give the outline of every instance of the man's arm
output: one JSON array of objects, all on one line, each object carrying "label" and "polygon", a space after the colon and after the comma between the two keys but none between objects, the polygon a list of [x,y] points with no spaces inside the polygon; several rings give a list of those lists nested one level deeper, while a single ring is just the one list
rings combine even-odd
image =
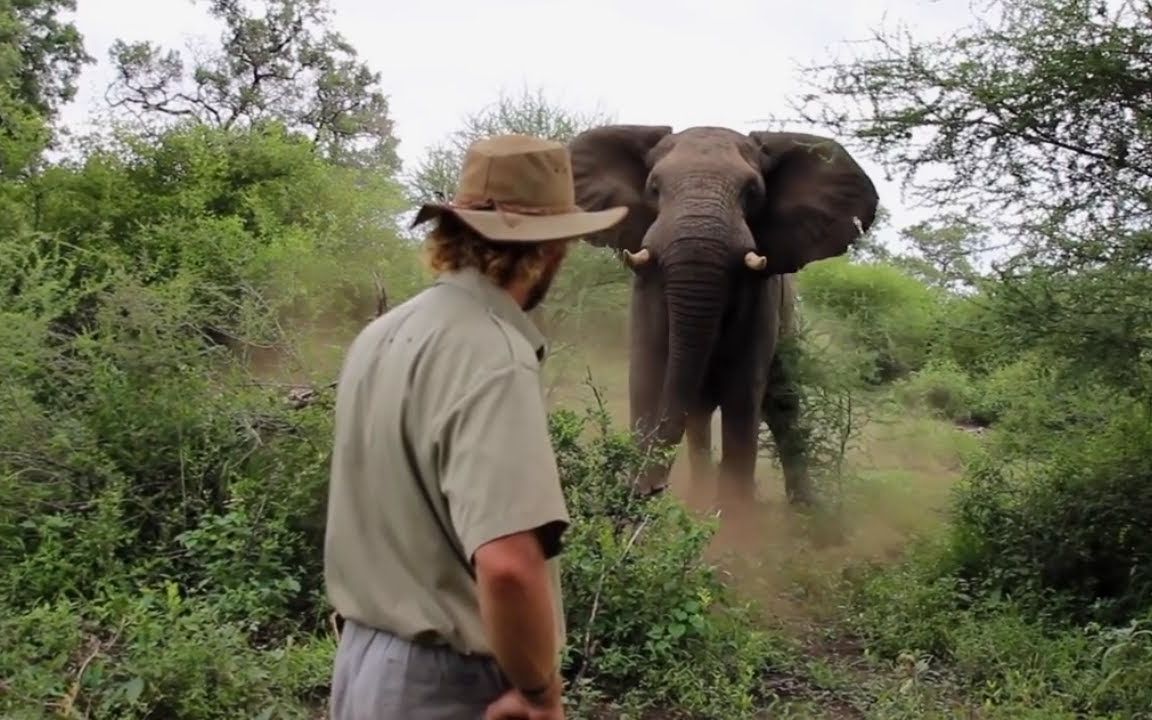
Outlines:
[{"label": "man's arm", "polygon": [[529,531],[511,534],[483,544],[475,553],[481,615],[497,661],[512,684],[532,701],[545,704],[559,696],[561,687],[558,677],[556,635],[547,561],[536,533]]},{"label": "man's arm", "polygon": [[447,414],[438,435],[445,452],[442,486],[462,548],[476,568],[481,615],[493,653],[509,681],[538,704],[560,696],[558,677],[559,652],[553,615],[554,601],[547,560],[559,552],[560,538],[569,521],[548,430],[537,370],[518,364],[485,377]]}]

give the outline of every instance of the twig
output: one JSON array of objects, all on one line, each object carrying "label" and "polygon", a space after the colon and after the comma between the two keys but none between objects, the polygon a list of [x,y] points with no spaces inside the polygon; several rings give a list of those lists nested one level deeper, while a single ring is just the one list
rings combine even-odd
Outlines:
[{"label": "twig", "polygon": [[373,280],[376,290],[377,299],[376,306],[376,317],[382,316],[388,309],[388,303],[386,291],[377,273],[373,272]]},{"label": "twig", "polygon": [[96,657],[100,655],[105,646],[115,645],[123,629],[123,623],[106,643],[101,643],[98,639],[94,639],[94,647],[81,664],[74,680],[68,691],[60,703],[61,714],[66,717],[71,717],[74,712],[74,706],[81,689],[82,679],[88,667]]},{"label": "twig", "polygon": [[613,564],[602,572],[598,580],[597,587],[593,600],[592,607],[586,628],[583,644],[583,650],[584,662],[573,681],[573,685],[578,685],[591,663],[592,655],[592,630],[598,611],[605,581],[608,575],[619,567],[626,558],[651,518],[651,515],[646,515],[632,534],[621,555]]},{"label": "twig", "polygon": [[98,640],[94,648],[85,659],[82,663],[71,686],[61,702],[61,714],[66,717],[72,717],[75,703],[80,691],[82,678],[91,662],[99,655],[102,648]]}]

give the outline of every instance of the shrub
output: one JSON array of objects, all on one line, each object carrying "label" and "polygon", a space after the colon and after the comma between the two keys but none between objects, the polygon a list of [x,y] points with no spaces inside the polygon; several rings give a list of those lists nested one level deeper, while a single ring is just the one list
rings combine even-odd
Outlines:
[{"label": "shrub", "polygon": [[1080,435],[1066,435],[1063,444],[1049,446],[1050,460],[1008,464],[1004,456],[993,451],[972,465],[958,495],[955,511],[954,547],[959,572],[989,591],[1044,600],[1046,612],[1058,611],[1070,618],[1122,623],[1152,604],[1152,534],[1147,531],[1147,518],[1152,512],[1152,427],[1145,407],[1116,406],[1114,420]]},{"label": "shrub", "polygon": [[121,596],[83,604],[66,600],[41,604],[22,614],[12,614],[8,607],[0,617],[0,634],[6,639],[0,651],[0,676],[6,679],[8,693],[0,693],[0,710],[6,718],[39,718],[53,708],[66,717],[74,713],[95,717],[234,718],[312,718],[325,695],[335,645],[326,638],[283,639],[274,649],[253,646],[243,629],[217,615],[211,605],[183,598],[174,583],[157,589],[145,588],[133,597]]},{"label": "shrub", "polygon": [[[305,717],[323,700],[330,652],[320,563],[330,430],[326,393],[301,409],[284,404],[284,388],[252,381],[241,357],[205,341],[194,329],[218,311],[194,292],[197,283],[183,277],[144,283],[124,269],[90,294],[89,320],[81,333],[59,333],[40,308],[53,308],[49,283],[6,298],[4,332],[12,341],[0,354],[13,402],[0,411],[0,589],[5,637],[20,638],[3,650],[0,669],[12,689],[1,709],[10,715],[32,714],[62,697],[97,714],[161,714],[170,718]],[[558,414],[551,419],[566,491],[576,521],[564,563],[572,644],[566,667],[586,705],[606,694],[630,705],[675,706],[712,718],[747,713],[756,701],[770,647],[701,556],[711,530],[669,499],[646,503],[629,495],[623,481],[642,459],[628,437],[603,426],[601,435],[583,443],[584,423],[572,414]],[[264,342],[284,342],[268,319],[269,309],[255,298],[236,315],[251,320]],[[248,324],[233,324],[235,337],[251,337]]]},{"label": "shrub", "polygon": [[798,274],[798,284],[804,303],[819,308],[830,321],[838,323],[846,345],[868,351],[874,355],[874,363],[864,376],[867,381],[883,384],[918,369],[928,360],[940,306],[940,294],[894,266],[881,263],[854,263],[846,258],[835,258],[811,264]]},{"label": "shrub", "polygon": [[[767,636],[755,629],[753,615],[733,598],[714,568],[703,560],[703,551],[715,527],[693,518],[676,500],[666,497],[646,501],[631,495],[628,480],[639,470],[643,457],[627,433],[613,432],[602,409],[583,418],[570,411],[557,411],[551,415],[551,427],[573,523],[562,562],[569,636],[566,667],[579,698],[588,701],[607,695],[623,705],[671,708],[709,718],[745,716],[753,711],[762,691],[760,678],[773,649]],[[589,441],[581,442],[591,419],[598,430]]]},{"label": "shrub", "polygon": [[977,378],[1011,360],[1021,348],[1005,339],[996,308],[995,299],[985,290],[976,294],[964,295],[945,295],[942,299],[933,341],[934,356],[951,362],[971,377]]},{"label": "shrub", "polygon": [[966,373],[953,361],[932,359],[921,369],[899,383],[896,389],[898,397],[909,407],[927,407],[945,419],[964,423],[971,422],[977,418],[977,387]]},{"label": "shrub", "polygon": [[[773,401],[785,406],[795,403],[806,463],[815,489],[825,507],[838,507],[842,498],[845,456],[853,449],[868,418],[862,377],[870,371],[873,355],[845,344],[844,339],[835,332],[837,326],[816,308],[808,308],[798,319],[795,333],[781,337],[777,350],[781,371],[789,380],[787,387],[781,387]],[[759,446],[778,462],[782,457],[767,423],[763,423],[759,433]]]},{"label": "shrub", "polygon": [[874,570],[858,580],[851,598],[850,625],[878,656],[906,665],[915,665],[945,675],[971,706],[979,706],[988,717],[1099,718],[1148,718],[1147,687],[1152,678],[1152,616],[1145,612],[1130,622],[1116,627],[1089,623],[1077,628],[1026,611],[1009,597],[983,593],[981,588],[950,572],[953,563],[947,546],[935,543],[917,548],[906,562],[898,567]]}]

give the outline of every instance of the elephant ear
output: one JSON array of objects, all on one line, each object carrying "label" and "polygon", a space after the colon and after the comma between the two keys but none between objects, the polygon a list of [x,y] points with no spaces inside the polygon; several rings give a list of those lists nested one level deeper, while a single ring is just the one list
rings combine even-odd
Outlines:
[{"label": "elephant ear", "polygon": [[644,235],[656,217],[656,210],[646,196],[645,188],[650,168],[649,154],[659,141],[671,133],[671,126],[635,125],[608,125],[590,129],[577,135],[569,143],[575,186],[576,204],[585,210],[596,211],[615,206],[627,206],[629,210],[624,220],[613,228],[583,238],[594,246],[609,246],[619,250],[638,251]]},{"label": "elephant ear", "polygon": [[843,147],[834,139],[802,133],[753,131],[749,135],[761,148],[761,166],[766,192],[764,204],[748,221],[759,250],[768,260],[766,271],[770,273],[795,273],[811,262],[844,254],[852,243],[870,228],[875,219],[879,197],[872,180]]}]

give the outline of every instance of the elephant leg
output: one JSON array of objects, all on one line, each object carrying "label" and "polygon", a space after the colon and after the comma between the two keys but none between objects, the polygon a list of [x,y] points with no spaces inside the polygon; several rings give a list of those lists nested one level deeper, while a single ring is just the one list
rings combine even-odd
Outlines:
[{"label": "elephant leg", "polygon": [[801,422],[799,389],[791,375],[789,366],[780,354],[789,350],[781,346],[774,355],[770,366],[769,382],[763,399],[762,414],[775,443],[783,470],[787,498],[791,504],[811,504],[815,502],[815,495],[809,474],[806,435]]},{"label": "elephant leg", "polygon": [[712,470],[712,454],[711,449],[712,437],[711,426],[712,412],[700,410],[689,414],[686,425],[686,436],[690,467],[691,478],[693,485],[698,485],[710,478]]},{"label": "elephant leg", "polygon": [[743,390],[737,389],[721,404],[722,420],[722,456],[719,475],[719,496],[723,506],[731,502],[755,502],[755,469],[758,452],[758,432],[761,419],[755,399],[761,395],[748,391],[747,386],[743,385]]}]

